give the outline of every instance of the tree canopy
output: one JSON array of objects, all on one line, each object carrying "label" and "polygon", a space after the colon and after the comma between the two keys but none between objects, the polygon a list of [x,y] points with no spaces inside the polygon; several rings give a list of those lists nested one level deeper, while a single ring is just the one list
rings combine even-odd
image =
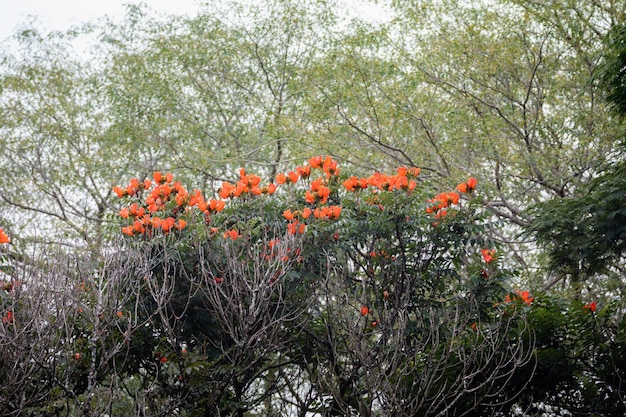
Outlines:
[{"label": "tree canopy", "polygon": [[130,6],[121,22],[103,18],[59,33],[26,26],[0,51],[0,173],[0,412],[6,415],[261,415],[460,416],[564,414],[610,416],[624,414],[625,331],[623,311],[624,192],[624,1],[398,0],[377,3],[389,19],[367,20],[341,1],[264,0],[258,4],[222,2],[200,6],[195,16],[155,16],[147,6]]}]

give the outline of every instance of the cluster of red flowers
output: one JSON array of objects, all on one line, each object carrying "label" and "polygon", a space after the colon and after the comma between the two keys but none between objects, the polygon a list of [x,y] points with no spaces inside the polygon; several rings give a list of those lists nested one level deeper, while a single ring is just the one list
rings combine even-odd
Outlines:
[{"label": "cluster of red flowers", "polygon": [[[130,223],[122,228],[123,233],[130,236],[141,235],[150,235],[157,230],[167,233],[173,230],[183,230],[187,225],[187,220],[178,217],[194,207],[204,213],[206,223],[210,223],[210,214],[222,211],[227,203],[223,200],[246,196],[271,195],[275,193],[277,185],[297,183],[301,179],[309,179],[314,170],[320,170],[323,174],[310,182],[309,187],[305,192],[304,199],[308,206],[300,210],[287,210],[282,214],[288,220],[287,231],[291,234],[303,234],[306,230],[306,220],[312,216],[316,219],[335,220],[339,218],[343,207],[336,205],[327,205],[332,192],[330,187],[335,183],[340,171],[337,161],[328,156],[318,156],[308,159],[308,163],[297,167],[292,171],[276,175],[276,184],[270,183],[263,187],[259,176],[246,173],[242,167],[239,171],[239,180],[234,183],[224,181],[218,192],[220,199],[213,199],[206,201],[199,190],[189,193],[180,182],[175,182],[172,173],[155,172],[152,179],[141,180],[132,178],[126,187],[114,187],[114,191],[120,198],[147,195],[142,203],[134,203],[121,209],[119,213],[122,218],[129,219]],[[415,178],[421,173],[419,168],[399,167],[395,175],[387,175],[376,172],[368,178],[351,177],[343,182],[344,189],[351,192],[368,188],[381,191],[405,190],[412,191],[417,185]],[[436,217],[445,215],[444,208],[459,202],[459,194],[454,192],[440,194],[430,201],[438,204],[427,209],[428,213],[435,212]],[[476,180],[472,178],[457,187],[460,192],[471,192],[476,186]],[[240,235],[239,230],[229,230],[223,233],[224,238],[237,239]],[[218,229],[212,228],[213,235]]]},{"label": "cluster of red flowers", "polygon": [[301,178],[305,179],[309,177],[311,172],[311,165],[305,165],[303,166],[299,166],[295,168],[295,171],[290,171],[286,174],[280,173],[276,176],[276,180],[277,184],[294,184]]},{"label": "cluster of red flowers", "polygon": [[122,232],[129,236],[145,234],[150,235],[157,229],[167,234],[174,229],[183,230],[187,225],[187,221],[177,217],[192,207],[196,207],[206,215],[223,210],[225,206],[225,201],[212,199],[207,203],[199,190],[189,193],[180,182],[174,182],[173,174],[169,173],[164,175],[160,172],[155,172],[152,180],[146,178],[142,183],[136,178],[131,179],[127,187],[114,187],[114,192],[121,198],[128,196],[140,196],[144,191],[148,193],[142,204],[134,203],[127,207],[122,208],[119,213],[122,218],[129,219],[132,223],[122,228]]},{"label": "cluster of red flowers", "polygon": [[597,308],[597,305],[595,301],[584,305],[583,308],[584,309],[591,312],[595,312]]},{"label": "cluster of red flowers", "polygon": [[322,178],[317,179],[312,181],[310,185],[310,190],[307,190],[305,194],[305,201],[309,204],[326,204],[330,195],[330,189]]},{"label": "cluster of red flowers", "polygon": [[300,166],[296,167],[295,171],[291,171],[286,174],[278,174],[276,178],[277,183],[282,184],[288,183],[295,184],[300,178],[307,179],[311,176],[313,170],[317,169],[322,171],[324,175],[311,181],[309,189],[305,191],[305,202],[310,205],[300,210],[284,210],[283,215],[288,222],[287,228],[288,234],[303,234],[306,230],[306,225],[303,220],[308,219],[312,216],[317,219],[323,219],[334,220],[338,219],[341,213],[342,207],[336,205],[326,206],[331,193],[329,182],[337,176],[340,171],[337,162],[330,157],[317,156],[309,159],[307,165]]},{"label": "cluster of red flowers", "polygon": [[308,160],[309,166],[313,169],[321,169],[324,173],[329,180],[333,176],[338,176],[340,172],[337,161],[328,156],[323,157],[321,156],[317,156],[312,158]]},{"label": "cluster of red flowers", "polygon": [[0,244],[3,244],[10,243],[10,239],[9,238],[6,234],[2,228],[0,228]]},{"label": "cluster of red flowers", "polygon": [[342,184],[346,190],[352,192],[362,190],[371,187],[383,191],[402,190],[406,190],[410,191],[414,190],[417,185],[416,181],[412,178],[416,178],[420,173],[420,169],[416,168],[398,167],[396,175],[388,175],[377,172],[366,178],[361,178],[353,176],[344,181]]},{"label": "cluster of red flowers", "polygon": [[[265,194],[272,195],[278,187],[273,182],[261,187],[261,179],[258,175],[247,174],[242,167],[239,171],[239,180],[235,183],[224,181],[218,192],[220,199],[212,199],[207,202],[198,189],[189,194],[180,182],[175,182],[172,173],[155,172],[152,179],[141,181],[136,178],[131,179],[126,187],[115,186],[113,190],[119,198],[129,197],[141,197],[145,191],[149,194],[141,204],[136,202],[120,210],[119,214],[122,218],[130,220],[131,224],[122,227],[122,232],[127,235],[151,235],[153,231],[158,230],[168,233],[174,229],[181,230],[187,226],[187,221],[178,217],[194,206],[204,213],[207,224],[210,220],[210,214],[222,211],[226,204],[225,199]],[[305,194],[305,201],[311,206],[298,211],[289,219],[288,232],[293,234],[304,233],[306,225],[299,220],[309,218],[311,215],[317,219],[337,219],[341,212],[341,206],[326,206],[331,192],[328,181],[339,174],[338,162],[329,157],[319,156],[309,159],[308,165],[299,166],[286,174],[278,174],[276,178],[277,184],[296,183],[299,178],[308,179],[313,169],[320,169],[325,176],[313,180]],[[228,230],[222,235],[226,238],[237,239],[240,235],[238,230]],[[212,228],[212,233],[217,233],[216,229]]]},{"label": "cluster of red flowers", "polygon": [[14,320],[13,313],[12,311],[8,311],[2,318],[2,322],[6,324],[13,324]]},{"label": "cluster of red flowers", "polygon": [[467,180],[467,181],[458,185],[457,184],[456,190],[460,192],[461,193],[468,193],[472,191],[476,188],[477,184],[477,180],[475,178],[471,177]]},{"label": "cluster of red flowers", "polygon": [[246,174],[245,169],[241,168],[239,172],[240,179],[235,184],[228,182],[223,182],[218,195],[223,199],[239,197],[246,195],[258,195],[265,194],[272,195],[276,190],[276,184],[271,183],[263,187],[260,186],[261,179],[258,175]]},{"label": "cluster of red flowers", "polygon": [[496,250],[494,249],[481,249],[481,253],[484,261],[488,264],[492,262],[495,258],[496,254]]},{"label": "cluster of red flowers", "polygon": [[527,305],[533,304],[532,303],[535,297],[531,297],[529,291],[526,291],[516,290],[514,295],[511,298],[511,295],[507,295],[505,298],[505,303],[513,303],[517,301],[520,301]]},{"label": "cluster of red flowers", "polygon": [[[444,192],[439,194],[432,199],[428,200],[429,203],[434,203],[434,204],[426,208],[426,212],[433,215],[437,219],[447,216],[447,212],[446,208],[459,203],[460,199],[460,194],[456,192]],[[476,188],[477,180],[472,177],[465,182],[457,185],[456,190],[462,193],[470,193]]]}]

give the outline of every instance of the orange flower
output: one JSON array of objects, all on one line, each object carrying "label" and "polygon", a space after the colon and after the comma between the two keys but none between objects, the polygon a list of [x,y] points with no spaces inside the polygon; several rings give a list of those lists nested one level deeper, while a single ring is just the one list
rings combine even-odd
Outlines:
[{"label": "orange flower", "polygon": [[312,211],[309,207],[305,207],[302,211],[302,217],[305,219],[309,218],[312,213]]},{"label": "orange flower", "polygon": [[9,311],[8,311],[4,317],[2,319],[3,322],[6,323],[10,324],[13,323],[14,319],[13,316],[13,312]]},{"label": "orange flower", "polygon": [[323,160],[321,156],[317,156],[308,160],[309,165],[313,168],[319,168],[322,166]]},{"label": "orange flower", "polygon": [[472,191],[476,188],[477,182],[476,178],[470,177],[467,181],[458,185],[457,184],[456,190],[457,190],[462,193],[467,193]]},{"label": "orange flower", "polygon": [[302,178],[308,178],[310,175],[311,170],[311,166],[309,165],[305,166],[300,166],[296,167],[296,173]]},{"label": "orange flower", "polygon": [[481,252],[483,258],[486,263],[490,263],[494,260],[496,253],[495,248],[494,250],[486,249],[482,249]]},{"label": "orange flower", "polygon": [[123,312],[118,310],[116,313],[116,314],[118,318],[122,318],[123,316]]},{"label": "orange flower", "polygon": [[153,178],[157,185],[163,183],[163,176],[161,172],[154,172],[153,174]]},{"label": "orange flower", "polygon": [[327,209],[329,210],[329,215],[327,216],[331,219],[335,219],[339,218],[340,214],[341,214],[342,208],[341,206],[331,206]]},{"label": "orange flower", "polygon": [[448,204],[456,204],[459,202],[460,196],[458,193],[452,192],[447,192],[449,193],[445,193],[446,198],[448,202]]},{"label": "orange flower", "polygon": [[10,238],[6,234],[2,228],[0,228],[0,244],[3,244],[10,243]]},{"label": "orange flower", "polygon": [[174,226],[179,230],[181,230],[185,228],[187,224],[187,222],[183,219],[179,219],[177,224]]},{"label": "orange flower", "polygon": [[165,363],[169,360],[165,357],[161,357],[160,360],[161,363]]},{"label": "orange flower", "polygon": [[183,189],[183,192],[177,192],[175,199],[177,206],[181,206],[185,204],[187,201],[188,194]]},{"label": "orange flower", "polygon": [[360,310],[360,314],[363,316],[365,316],[369,314],[369,308],[366,306],[361,306]]},{"label": "orange flower", "polygon": [[200,211],[208,215],[208,203],[202,199],[202,200],[197,202],[197,206]]},{"label": "orange flower", "polygon": [[583,306],[583,309],[585,309],[592,312],[595,312],[597,307],[595,300],[594,302],[589,303]]},{"label": "orange flower", "polygon": [[282,173],[278,173],[276,177],[276,183],[280,185],[284,184],[285,183],[287,179],[285,175]]},{"label": "orange flower", "polygon": [[199,202],[204,200],[200,190],[194,190],[189,200],[188,205],[191,207],[196,206]]},{"label": "orange flower", "polygon": [[240,235],[238,231],[233,229],[233,230],[226,231],[223,236],[225,237],[223,238],[229,238],[233,240],[236,240]]},{"label": "orange flower", "polygon": [[299,177],[297,173],[292,171],[290,171],[287,175],[290,182],[295,184],[298,180]]},{"label": "orange flower", "polygon": [[510,295],[505,296],[505,300],[503,300],[507,303],[510,303],[518,299],[525,303],[526,305],[530,305],[533,301],[535,297],[531,297],[529,291],[523,291],[517,290],[515,291],[515,295],[512,299]]},{"label": "orange flower", "polygon": [[316,192],[317,192],[324,187],[324,183],[323,179],[319,178],[312,181],[310,187],[311,191]]},{"label": "orange flower", "polygon": [[161,221],[160,224],[161,229],[165,232],[169,232],[174,226],[175,224],[175,220],[173,217],[169,217]]},{"label": "orange flower", "polygon": [[339,173],[338,163],[334,160],[331,158],[327,156],[324,160],[322,168],[323,170],[327,175],[327,176],[334,175],[338,175]]},{"label": "orange flower", "polygon": [[354,191],[359,188],[359,181],[357,177],[355,176],[351,176],[351,177],[344,181],[342,184],[347,191]]},{"label": "orange flower", "polygon": [[132,227],[133,231],[140,234],[145,232],[145,228],[141,222],[137,220],[133,223]]},{"label": "orange flower", "polygon": [[275,184],[273,183],[269,183],[268,186],[262,189],[262,192],[270,195],[274,194],[277,188]]},{"label": "orange flower", "polygon": [[293,235],[300,234],[304,234],[306,229],[306,225],[303,223],[299,223],[298,219],[295,219],[287,225],[287,230],[289,234]]},{"label": "orange flower", "polygon": [[325,203],[328,198],[330,195],[330,188],[329,188],[325,186],[321,186],[317,193],[319,198],[321,199],[322,203]]},{"label": "orange flower", "polygon": [[245,193],[246,193],[249,191],[249,187],[244,183],[238,182],[236,185],[233,193],[235,197],[238,197]]},{"label": "orange flower", "polygon": [[114,186],[113,190],[119,198],[122,198],[126,196],[127,195],[127,191],[118,186]]},{"label": "orange flower", "polygon": [[208,207],[212,212],[218,212],[222,211],[225,207],[225,201],[221,200],[210,199]]},{"label": "orange flower", "polygon": [[221,187],[218,191],[219,196],[223,199],[229,198],[233,196],[234,195],[235,187],[234,185],[228,182],[223,182]]},{"label": "orange flower", "polygon": [[290,221],[294,219],[294,213],[289,209],[288,209],[283,212],[283,216],[286,220]]},{"label": "orange flower", "polygon": [[132,225],[128,226],[122,227],[122,233],[129,236],[133,236],[134,234],[134,229]]},{"label": "orange flower", "polygon": [[532,297],[530,297],[530,295],[529,291],[517,291],[517,293],[519,297],[525,304],[530,305],[532,302],[534,298]]},{"label": "orange flower", "polygon": [[136,190],[138,190],[140,188],[140,184],[138,178],[132,178],[130,181],[130,186],[131,186]]}]

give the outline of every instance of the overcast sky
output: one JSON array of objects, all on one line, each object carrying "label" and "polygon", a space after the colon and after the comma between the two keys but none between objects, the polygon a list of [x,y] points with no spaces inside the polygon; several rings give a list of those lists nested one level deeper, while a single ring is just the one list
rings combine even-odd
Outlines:
[{"label": "overcast sky", "polygon": [[[124,4],[133,3],[141,3],[141,0],[0,0],[0,41],[14,34],[15,30],[32,16],[37,16],[43,28],[50,30],[64,30],[73,25],[94,20],[105,15],[116,17],[122,17],[125,11]],[[192,13],[198,9],[197,0],[144,0],[152,9],[173,14]]]}]

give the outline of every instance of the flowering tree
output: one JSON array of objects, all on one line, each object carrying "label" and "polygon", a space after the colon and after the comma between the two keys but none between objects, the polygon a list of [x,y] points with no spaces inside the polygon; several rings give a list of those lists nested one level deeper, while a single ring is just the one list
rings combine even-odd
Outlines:
[{"label": "flowering tree", "polygon": [[[198,407],[241,415],[272,403],[292,404],[299,413],[322,413],[328,415],[374,415],[384,410],[397,415],[436,415],[458,409],[497,409],[502,402],[499,388],[532,359],[532,341],[521,336],[527,332],[524,309],[494,309],[493,304],[506,296],[502,285],[508,272],[498,270],[495,250],[485,248],[484,225],[472,195],[478,182],[471,177],[454,191],[435,194],[419,176],[419,169],[400,167],[393,175],[375,173],[367,177],[341,175],[338,163],[329,157],[316,157],[291,171],[277,174],[274,183],[264,183],[259,176],[240,170],[237,182],[224,182],[216,197],[208,200],[198,191],[189,192],[169,174],[156,173],[148,180],[133,179],[128,186],[114,188],[119,197],[131,200],[119,213],[126,223],[121,229],[133,246],[132,257],[147,253],[138,264],[148,288],[141,308],[154,317],[153,326],[175,359],[183,378],[178,383]],[[201,358],[204,365],[184,376],[189,364]]]},{"label": "flowering tree", "polygon": [[[502,255],[485,237],[490,226],[482,217],[476,179],[470,178],[454,190],[436,194],[420,176],[419,169],[400,167],[392,174],[375,173],[366,177],[345,175],[331,157],[314,157],[291,171],[277,174],[273,184],[241,169],[237,181],[224,183],[213,199],[187,189],[170,174],[157,173],[113,190],[125,203],[119,211],[121,241],[100,259],[48,253],[49,265],[37,268],[6,258],[1,295],[0,359],[2,411],[4,415],[116,415],[325,415],[329,416],[494,415],[515,411],[563,410],[610,415],[623,412],[624,328],[609,305],[599,309],[597,302],[567,302],[522,290],[508,291],[505,286],[512,273],[500,267]],[[598,395],[611,398],[611,404],[593,405]],[[11,242],[1,231],[3,249]]]}]

